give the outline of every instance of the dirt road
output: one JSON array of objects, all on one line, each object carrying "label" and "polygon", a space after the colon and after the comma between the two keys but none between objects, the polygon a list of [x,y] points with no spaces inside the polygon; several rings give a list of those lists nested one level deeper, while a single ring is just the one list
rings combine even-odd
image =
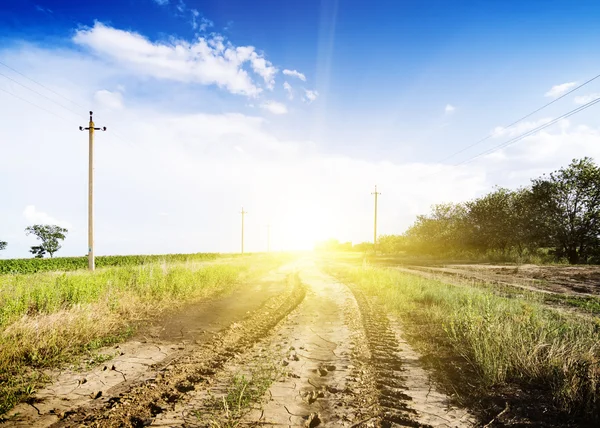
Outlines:
[{"label": "dirt road", "polygon": [[134,426],[309,426],[385,427],[398,426],[471,426],[476,423],[467,411],[453,407],[448,397],[438,392],[419,363],[419,356],[403,341],[400,324],[388,316],[379,305],[357,288],[342,284],[320,271],[312,259],[304,259],[281,270],[238,295],[203,306],[193,306],[164,320],[158,320],[148,331],[148,337],[123,344],[116,349],[120,355],[89,371],[64,373],[57,376],[55,383],[39,393],[30,403],[21,405],[9,414],[20,413],[5,426]]}]

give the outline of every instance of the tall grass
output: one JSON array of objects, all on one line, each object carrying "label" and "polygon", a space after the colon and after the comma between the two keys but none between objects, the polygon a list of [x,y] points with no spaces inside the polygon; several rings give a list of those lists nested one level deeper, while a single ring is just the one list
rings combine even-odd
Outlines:
[{"label": "tall grass", "polygon": [[540,303],[499,296],[483,288],[459,287],[388,269],[374,268],[332,269],[334,275],[358,285],[371,294],[379,296],[384,304],[401,316],[410,336],[418,343],[427,345],[430,349],[437,344],[443,345],[470,366],[476,378],[468,380],[487,391],[491,386],[511,384],[549,390],[557,407],[566,412],[585,412],[598,418],[600,393],[600,324],[596,318],[570,315],[545,307]]},{"label": "tall grass", "polygon": [[229,292],[239,283],[265,273],[285,261],[286,257],[253,256],[233,260],[228,263],[201,264],[197,263],[167,263],[99,269],[95,272],[80,271],[65,273],[49,273],[0,275],[0,415],[6,412],[19,400],[32,393],[43,377],[42,369],[57,366],[78,354],[122,340],[130,334],[139,322],[159,314],[164,310],[194,299],[199,299]]}]

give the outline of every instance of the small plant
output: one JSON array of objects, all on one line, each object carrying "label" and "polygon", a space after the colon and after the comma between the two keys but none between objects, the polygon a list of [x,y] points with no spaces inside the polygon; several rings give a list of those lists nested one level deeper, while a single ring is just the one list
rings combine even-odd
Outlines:
[{"label": "small plant", "polygon": [[[272,364],[265,364],[251,370],[249,374],[245,373],[236,373],[231,380],[225,394],[219,398],[213,396],[208,405],[211,416],[219,412],[220,418],[209,420],[210,426],[217,428],[233,428],[239,426],[241,419],[252,409],[252,405],[259,402],[267,391],[273,382],[281,373],[280,369]],[[195,414],[197,418],[202,419],[204,412],[196,410]]]}]

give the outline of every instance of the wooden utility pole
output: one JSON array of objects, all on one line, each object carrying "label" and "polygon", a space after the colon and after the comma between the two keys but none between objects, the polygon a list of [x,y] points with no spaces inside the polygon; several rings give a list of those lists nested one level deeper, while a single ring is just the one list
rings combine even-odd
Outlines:
[{"label": "wooden utility pole", "polygon": [[243,207],[242,206],[241,216],[242,214],[241,233],[241,253],[243,256],[244,252],[244,216],[248,213],[244,211]]},{"label": "wooden utility pole", "polygon": [[93,117],[92,119],[93,112],[89,111],[90,115],[89,125],[87,128],[79,127],[80,131],[89,130],[89,176],[88,199],[88,268],[91,272],[95,270],[94,248],[93,217],[93,189],[94,167],[93,159],[94,131],[96,130],[107,131],[106,127],[98,128],[100,127],[94,127]]},{"label": "wooden utility pole", "polygon": [[376,254],[377,249],[376,245],[377,245],[377,208],[378,197],[381,193],[377,192],[377,185],[375,185],[375,191],[371,193],[374,195],[374,240],[373,238],[374,246],[374,253]]}]

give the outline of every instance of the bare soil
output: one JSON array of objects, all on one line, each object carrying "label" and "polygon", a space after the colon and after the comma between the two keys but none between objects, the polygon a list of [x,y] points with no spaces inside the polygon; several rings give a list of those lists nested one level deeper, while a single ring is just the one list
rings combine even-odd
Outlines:
[{"label": "bare soil", "polygon": [[503,285],[542,293],[567,295],[580,297],[595,296],[600,296],[600,266],[545,266],[531,265],[511,266],[476,264],[471,265],[449,265],[437,267],[431,266],[398,266],[394,268],[411,273],[417,273],[428,278],[456,278],[460,280],[472,280],[485,283]]},{"label": "bare soil", "polygon": [[[131,341],[106,350],[118,354],[96,368],[81,371],[71,370],[53,374],[55,382],[35,395],[32,400],[13,409],[5,426],[59,427],[76,426],[114,427],[177,426],[315,426],[348,427],[439,426],[454,427],[473,426],[478,423],[468,411],[457,407],[450,398],[438,389],[420,363],[420,357],[404,340],[400,324],[385,313],[379,304],[356,287],[350,287],[321,272],[312,259],[304,259],[229,297],[190,305],[155,321]],[[241,404],[245,392],[242,388],[237,411],[223,404],[234,383],[242,375],[250,376],[262,367],[269,367],[268,378],[262,378],[264,393],[243,410]],[[291,273],[294,280],[285,280]]]}]

